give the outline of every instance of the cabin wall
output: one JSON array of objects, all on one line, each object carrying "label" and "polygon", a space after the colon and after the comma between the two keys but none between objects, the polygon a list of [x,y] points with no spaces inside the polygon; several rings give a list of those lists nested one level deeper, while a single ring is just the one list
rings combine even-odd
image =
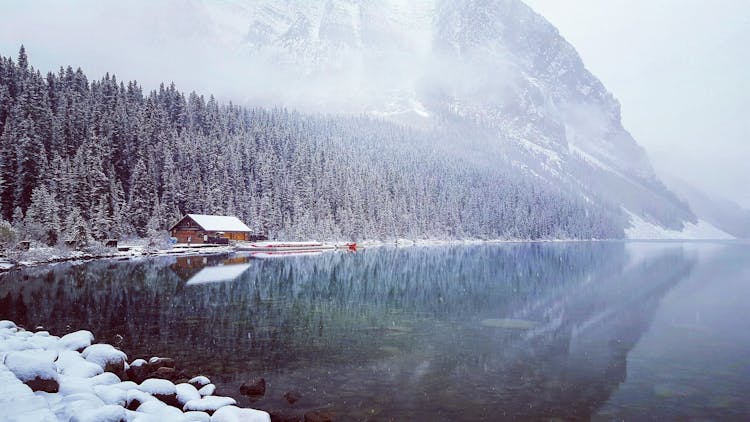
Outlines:
[{"label": "cabin wall", "polygon": [[217,237],[222,237],[236,241],[244,241],[248,240],[248,233],[242,232],[223,232],[220,236],[219,232],[198,230],[189,228],[176,228],[171,231],[171,236],[177,239],[177,243],[191,243],[198,244],[207,243],[203,240],[206,236],[210,238]]}]

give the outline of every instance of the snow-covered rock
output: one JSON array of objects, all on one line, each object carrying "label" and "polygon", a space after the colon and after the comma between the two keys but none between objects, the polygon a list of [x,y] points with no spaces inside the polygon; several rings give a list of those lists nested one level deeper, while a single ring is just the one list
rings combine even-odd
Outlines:
[{"label": "snow-covered rock", "polygon": [[192,385],[188,383],[183,383],[175,385],[177,398],[179,402],[183,405],[188,402],[194,400],[199,400],[201,397],[201,395],[197,389]]},{"label": "snow-covered rock", "polygon": [[150,401],[141,404],[136,410],[139,412],[145,413],[153,415],[157,415],[165,421],[174,420],[181,420],[184,416],[183,412],[179,409],[168,405],[158,400]]},{"label": "snow-covered rock", "polygon": [[97,364],[105,371],[112,371],[121,372],[125,369],[125,365],[127,358],[126,354],[110,345],[106,344],[95,344],[85,348],[81,354],[87,361]]},{"label": "snow-covered rock", "polygon": [[188,411],[184,413],[185,417],[188,421],[195,422],[211,422],[211,416],[207,414],[209,413],[197,411]]},{"label": "snow-covered rock", "polygon": [[171,382],[167,380],[159,379],[148,379],[142,382],[138,388],[141,391],[151,394],[163,394],[161,395],[176,394],[176,386]]},{"label": "snow-covered rock", "polygon": [[63,349],[72,350],[82,350],[90,346],[93,342],[94,338],[93,334],[89,331],[85,330],[81,330],[64,335],[59,341],[60,345]]},{"label": "snow-covered rock", "polygon": [[103,368],[99,365],[88,361],[81,356],[81,354],[73,350],[65,350],[59,353],[56,363],[61,374],[66,375],[85,378],[89,378],[100,374],[103,372]]},{"label": "snow-covered rock", "polygon": [[[95,421],[107,422],[112,421],[144,422],[193,421],[205,422],[213,420],[209,414],[223,407],[236,404],[234,399],[228,397],[202,396],[195,386],[187,383],[175,385],[169,381],[161,379],[146,379],[140,385],[130,381],[122,382],[116,374],[104,371],[108,366],[125,364],[126,357],[124,353],[107,344],[89,344],[94,340],[89,331],[81,331],[58,338],[44,331],[34,333],[19,329],[12,321],[0,321],[0,421],[82,422]],[[257,411],[245,412],[230,411],[219,414],[235,418],[222,420],[265,420],[253,418]],[[205,393],[215,388],[206,377],[196,377],[192,382],[203,386]],[[135,360],[133,367],[147,366],[146,360]],[[160,359],[161,364],[170,360]]]},{"label": "snow-covered rock", "polygon": [[127,420],[127,416],[126,409],[118,405],[109,404],[107,405],[83,411],[79,414],[73,416],[70,420],[70,422],[118,422]]},{"label": "snow-covered rock", "polygon": [[215,385],[213,384],[207,384],[199,389],[198,392],[201,396],[208,396],[213,395],[216,389]]},{"label": "snow-covered rock", "polygon": [[204,376],[200,375],[192,378],[187,382],[199,389],[206,385],[207,385],[211,383],[210,379]]},{"label": "snow-covered rock", "polygon": [[93,387],[95,393],[104,403],[112,405],[117,405],[121,407],[125,407],[127,403],[127,391],[121,388],[116,385],[97,385]]},{"label": "snow-covered rock", "polygon": [[19,352],[11,352],[6,355],[4,361],[4,365],[14,374],[16,378],[30,386],[33,389],[42,389],[49,392],[54,392],[58,391],[58,376],[57,369],[53,361],[56,356],[56,352],[51,353],[44,351],[31,350]]},{"label": "snow-covered rock", "polygon": [[17,328],[16,324],[12,321],[6,320],[0,320],[0,329],[8,329]]},{"label": "snow-covered rock", "polygon": [[233,406],[227,406],[219,408],[212,416],[210,421],[214,422],[270,422],[270,415],[266,412],[253,409],[243,409]]},{"label": "snow-covered rock", "polygon": [[194,410],[195,411],[200,411],[213,412],[222,407],[236,404],[236,400],[230,397],[212,396],[207,396],[197,400],[191,400],[184,405],[183,410],[188,411]]},{"label": "snow-covered rock", "polygon": [[2,409],[2,420],[7,421],[24,421],[28,420],[41,421],[58,421],[44,397],[35,395],[31,388],[20,381],[4,364],[0,363],[0,409]]}]

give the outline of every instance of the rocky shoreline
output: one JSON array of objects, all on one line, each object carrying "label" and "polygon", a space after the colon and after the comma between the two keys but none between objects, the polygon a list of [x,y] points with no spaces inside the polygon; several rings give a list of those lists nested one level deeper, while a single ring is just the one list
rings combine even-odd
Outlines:
[{"label": "rocky shoreline", "polygon": [[[246,408],[239,408],[234,398],[214,395],[216,388],[205,375],[191,376],[175,368],[175,360],[167,358],[136,359],[129,363],[125,353],[108,344],[93,344],[94,337],[90,331],[78,331],[59,337],[44,331],[28,332],[11,321],[0,321],[0,419],[4,421],[124,421],[133,422],[196,421],[225,422],[229,421],[270,422],[271,418],[267,412]],[[266,383],[260,379],[243,387],[246,393],[262,394]]]}]

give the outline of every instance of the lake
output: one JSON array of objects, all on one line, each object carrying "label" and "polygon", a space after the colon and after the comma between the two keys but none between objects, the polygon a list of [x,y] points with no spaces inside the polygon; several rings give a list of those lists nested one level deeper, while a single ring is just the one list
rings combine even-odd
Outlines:
[{"label": "lake", "polygon": [[[365,249],[356,253],[329,253],[313,256],[258,261],[242,254],[105,260],[30,268],[0,274],[0,319],[10,319],[28,328],[42,326],[57,335],[81,329],[91,330],[98,340],[117,345],[132,359],[155,356],[172,357],[190,374],[206,374],[218,387],[217,394],[232,395],[242,404],[292,418],[322,408],[337,420],[538,420],[749,419],[750,410],[750,245],[741,243],[574,242]],[[239,394],[239,385],[258,376],[266,378],[266,396],[252,400]],[[290,390],[300,398],[291,405],[283,396]]]}]

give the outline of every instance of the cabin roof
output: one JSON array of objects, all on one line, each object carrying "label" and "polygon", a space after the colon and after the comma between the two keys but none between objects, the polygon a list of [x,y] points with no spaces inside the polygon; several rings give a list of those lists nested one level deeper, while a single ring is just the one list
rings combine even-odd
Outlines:
[{"label": "cabin roof", "polygon": [[[185,216],[190,218],[204,230],[209,231],[241,232],[249,232],[252,230],[235,216],[204,215],[198,214],[188,214]],[[172,227],[172,230],[183,221],[185,217]]]}]

